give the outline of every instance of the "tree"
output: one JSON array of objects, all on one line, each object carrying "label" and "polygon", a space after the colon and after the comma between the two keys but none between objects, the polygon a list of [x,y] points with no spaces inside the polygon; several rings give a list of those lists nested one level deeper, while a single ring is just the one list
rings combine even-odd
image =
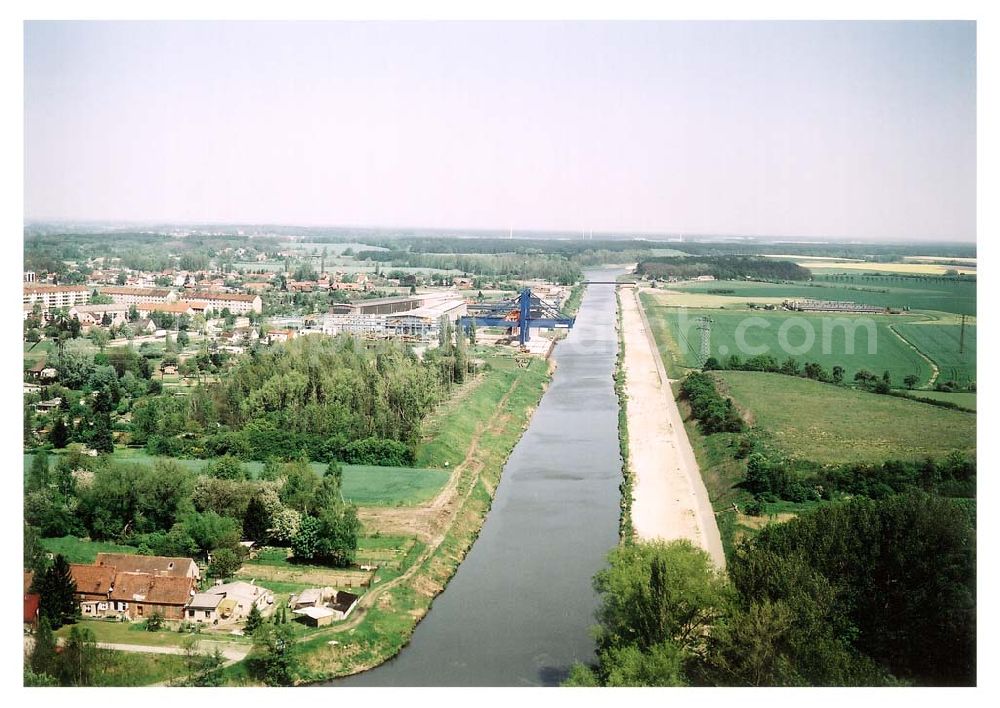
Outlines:
[{"label": "tree", "polygon": [[243,533],[245,538],[253,541],[258,545],[262,544],[267,540],[272,521],[271,514],[259,495],[254,495],[250,500],[243,518]]},{"label": "tree", "polygon": [[910,374],[904,377],[903,381],[907,388],[912,390],[916,386],[920,379],[916,374]]},{"label": "tree", "polygon": [[49,564],[48,554],[42,542],[42,538],[37,529],[25,522],[23,533],[23,566],[25,570],[32,571],[39,579],[48,568]]},{"label": "tree", "polygon": [[88,336],[92,343],[98,348],[100,352],[103,352],[110,340],[110,335],[103,329],[99,327],[93,327]]},{"label": "tree", "polygon": [[242,565],[242,557],[240,553],[234,549],[230,548],[220,548],[212,554],[212,559],[209,565],[208,572],[210,576],[224,579],[230,578],[237,573]]},{"label": "tree", "polygon": [[53,676],[58,672],[57,666],[56,641],[50,622],[47,617],[40,617],[34,637],[34,645],[28,663],[32,671],[38,674],[45,674]]},{"label": "tree", "polygon": [[252,635],[264,624],[262,616],[256,604],[253,604],[248,614],[244,627],[244,633],[248,635]]},{"label": "tree", "polygon": [[598,651],[597,680],[603,685],[679,685],[683,683],[682,661],[704,652],[708,628],[721,616],[729,595],[725,577],[715,569],[707,553],[684,541],[633,544],[616,548],[608,555],[609,567],[595,575],[594,586],[602,599],[597,615],[600,624],[596,632]]},{"label": "tree", "polygon": [[235,480],[242,480],[246,479],[246,474],[240,460],[229,455],[224,455],[206,467],[206,473],[211,476],[218,479]]},{"label": "tree", "polygon": [[79,609],[75,598],[76,586],[71,574],[69,565],[64,556],[60,554],[55,557],[51,566],[42,576],[40,580],[35,579],[35,586],[40,596],[39,612],[41,617],[47,618],[52,628],[57,629],[65,624],[72,624],[78,619]]},{"label": "tree", "polygon": [[301,458],[285,466],[285,481],[281,488],[280,495],[281,501],[286,505],[304,514],[308,514],[315,509],[316,499],[316,492],[320,480],[305,458]]},{"label": "tree", "polygon": [[106,453],[110,453],[114,451],[114,444],[110,414],[107,412],[101,412],[94,415],[90,421],[90,428],[89,441],[91,446],[99,452]]},{"label": "tree", "polygon": [[97,667],[96,640],[94,633],[89,629],[77,626],[71,628],[61,659],[60,684],[67,686],[87,686],[92,685],[93,673]]},{"label": "tree", "polygon": [[237,546],[242,535],[240,523],[237,519],[223,517],[212,511],[201,513],[195,512],[187,515],[181,523],[201,554],[207,554],[217,549],[232,549]]},{"label": "tree", "polygon": [[55,450],[65,448],[69,440],[69,432],[64,419],[62,416],[57,416],[49,434],[49,440]]},{"label": "tree", "polygon": [[48,451],[42,448],[33,455],[28,477],[28,490],[33,491],[40,490],[48,487],[50,478],[50,463]]},{"label": "tree", "polygon": [[287,625],[264,625],[255,635],[254,647],[256,656],[249,662],[256,676],[270,686],[290,686],[294,684],[297,674],[297,666],[296,647],[293,628]]},{"label": "tree", "polygon": [[845,371],[842,366],[834,366],[832,369],[832,374],[833,382],[837,384],[841,384],[843,382]]}]

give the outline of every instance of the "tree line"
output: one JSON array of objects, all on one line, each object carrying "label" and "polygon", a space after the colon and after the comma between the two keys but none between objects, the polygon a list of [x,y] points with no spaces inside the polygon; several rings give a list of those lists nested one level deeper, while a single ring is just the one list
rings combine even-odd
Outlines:
[{"label": "tree line", "polygon": [[764,280],[805,281],[811,278],[810,271],[790,261],[771,258],[736,256],[662,256],[648,258],[639,262],[634,273],[638,275],[653,278],[690,278],[709,275],[718,280],[742,280],[747,279]]},{"label": "tree line", "polygon": [[573,667],[568,685],[641,686],[783,686],[974,685],[976,680],[975,539],[974,505],[918,493],[875,500],[860,498],[816,508],[784,524],[773,524],[738,544],[725,573],[715,569],[706,553],[685,541],[626,544],[610,553],[608,567],[595,576],[595,588],[602,598],[597,615],[597,663]]}]

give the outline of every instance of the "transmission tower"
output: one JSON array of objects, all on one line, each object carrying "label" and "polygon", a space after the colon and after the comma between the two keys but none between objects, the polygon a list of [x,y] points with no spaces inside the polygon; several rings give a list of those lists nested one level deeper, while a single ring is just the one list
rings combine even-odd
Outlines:
[{"label": "transmission tower", "polygon": [[712,321],[708,316],[699,317],[698,324],[698,328],[701,334],[700,339],[700,365],[703,366],[709,357],[710,353],[711,325]]}]

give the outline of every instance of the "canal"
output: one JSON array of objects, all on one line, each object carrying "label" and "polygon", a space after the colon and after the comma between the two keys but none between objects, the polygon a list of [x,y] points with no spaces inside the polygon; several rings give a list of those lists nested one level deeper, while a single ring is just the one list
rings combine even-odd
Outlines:
[{"label": "canal", "polygon": [[[612,379],[617,348],[615,286],[596,283],[587,287],[573,330],[553,351],[558,368],[526,431],[508,461],[481,534],[449,584],[414,631],[410,644],[394,659],[370,671],[331,683],[340,686],[558,686],[575,661],[592,661],[594,645],[589,633],[597,603],[591,580],[618,539],[621,462],[618,445],[618,406]],[[622,270],[587,271],[587,279],[613,281]]]}]

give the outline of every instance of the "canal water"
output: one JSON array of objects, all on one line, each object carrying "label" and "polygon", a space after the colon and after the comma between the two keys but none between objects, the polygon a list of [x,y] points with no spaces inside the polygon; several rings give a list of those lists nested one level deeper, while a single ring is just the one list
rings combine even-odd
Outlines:
[{"label": "canal water", "polygon": [[[591,580],[618,539],[621,463],[618,444],[618,406],[612,379],[617,350],[615,285],[595,284],[588,286],[572,332],[553,350],[557,368],[549,387],[506,466],[482,531],[451,581],[416,628],[410,642],[396,658],[368,672],[336,681],[332,685],[363,686],[558,686],[574,662],[594,659],[594,643],[589,633],[597,603]],[[621,270],[587,271],[587,279],[613,281]]]}]

